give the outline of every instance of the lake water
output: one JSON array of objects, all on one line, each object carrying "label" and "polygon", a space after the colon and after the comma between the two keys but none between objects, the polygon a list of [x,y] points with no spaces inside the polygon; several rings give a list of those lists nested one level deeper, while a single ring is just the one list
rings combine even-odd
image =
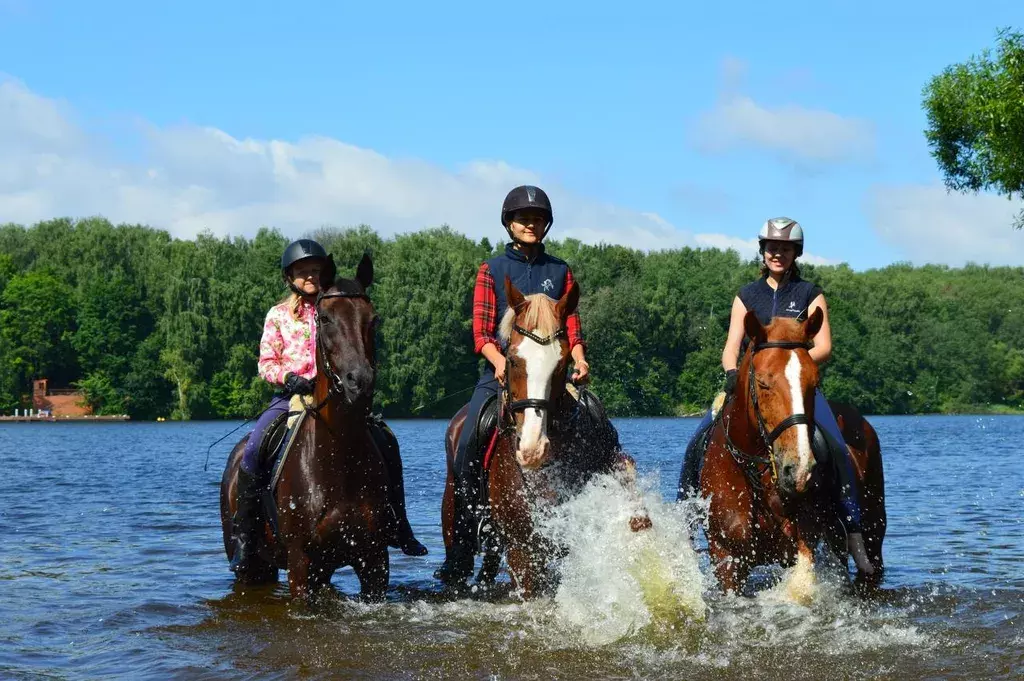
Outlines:
[{"label": "lake water", "polygon": [[443,559],[439,509],[444,480],[443,421],[391,421],[403,449],[410,518],[431,555],[413,559],[393,550],[391,586],[386,604],[364,605],[348,599],[358,588],[349,568],[333,578],[341,596],[315,614],[289,604],[285,572],[278,586],[235,587],[223,553],[218,505],[218,482],[227,452],[244,430],[215,448],[208,471],[202,470],[206,447],[239,423],[0,424],[0,678],[178,678],[555,679],[568,678],[1022,679],[1024,670],[1024,417],[1012,416],[871,417],[883,447],[889,524],[883,551],[887,568],[881,595],[868,601],[850,594],[835,573],[822,569],[815,598],[803,606],[784,597],[774,583],[782,571],[762,571],[755,595],[719,596],[705,553],[694,552],[685,535],[692,514],[673,502],[682,449],[697,419],[615,419],[624,446],[637,460],[655,532],[644,536],[621,532],[625,501],[612,488],[594,484],[549,527],[571,541],[558,594],[525,605],[511,592],[456,599],[443,597],[431,574]]}]

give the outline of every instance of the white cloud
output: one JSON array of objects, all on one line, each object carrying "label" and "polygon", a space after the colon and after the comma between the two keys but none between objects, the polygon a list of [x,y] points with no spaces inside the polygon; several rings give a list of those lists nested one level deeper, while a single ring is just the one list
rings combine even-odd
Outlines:
[{"label": "white cloud", "polygon": [[790,162],[834,163],[871,160],[875,151],[875,128],[870,121],[841,115],[822,109],[812,109],[792,104],[770,107],[759,103],[739,91],[744,70],[739,60],[729,58],[724,62],[722,91],[714,107],[699,117],[693,132],[697,147],[706,152],[720,152],[736,148],[753,147],[767,150]]},{"label": "white cloud", "polygon": [[161,127],[141,124],[141,155],[134,162],[114,157],[113,148],[79,126],[64,105],[33,93],[15,79],[0,80],[0,217],[0,221],[27,224],[52,217],[102,215],[115,222],[139,222],[163,228],[180,237],[191,237],[204,228],[218,235],[252,235],[262,225],[275,226],[291,237],[326,224],[340,225],[369,224],[384,236],[444,224],[475,239],[487,236],[494,240],[504,235],[498,219],[502,199],[510,187],[527,182],[544,184],[555,206],[554,237],[574,237],[591,244],[601,241],[646,249],[699,245],[694,236],[654,214],[601,203],[547,182],[530,171],[496,160],[473,160],[453,171],[417,159],[396,159],[331,138],[311,136],[296,141],[237,139],[222,130],[190,126]]},{"label": "white cloud", "polygon": [[1024,202],[990,194],[970,194],[950,193],[940,183],[928,185],[877,186],[869,193],[866,208],[874,229],[882,239],[901,249],[914,264],[936,263],[959,266],[972,262],[996,265],[1024,265],[1024,231],[1012,227],[1014,215],[1024,207]]}]

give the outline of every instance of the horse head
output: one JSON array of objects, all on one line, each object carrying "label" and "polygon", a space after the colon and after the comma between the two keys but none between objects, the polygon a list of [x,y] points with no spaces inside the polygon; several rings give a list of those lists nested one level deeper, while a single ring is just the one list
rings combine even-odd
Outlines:
[{"label": "horse head", "polygon": [[318,296],[316,303],[317,357],[318,375],[325,378],[326,394],[317,396],[320,401],[336,396],[343,405],[357,411],[368,410],[371,406],[376,377],[376,331],[380,321],[366,291],[373,281],[373,265],[369,256],[365,253],[358,266],[355,279],[333,279],[334,267],[328,267],[329,273],[324,279],[325,287]]},{"label": "horse head", "polygon": [[823,312],[818,308],[804,323],[790,318],[776,318],[765,328],[753,312],[747,312],[744,321],[745,330],[750,342],[744,365],[740,367],[737,394],[749,394],[747,409],[751,423],[755,423],[767,447],[770,463],[780,491],[786,495],[802,494],[807,487],[815,461],[812,451],[811,439],[814,420],[814,394],[819,378],[818,369],[809,352],[810,342],[820,329],[823,321]]},{"label": "horse head", "polygon": [[565,392],[565,377],[570,351],[566,320],[576,309],[579,299],[579,289],[575,281],[557,302],[544,294],[524,295],[505,277],[505,290],[508,307],[500,324],[500,335],[506,346],[505,404],[514,419],[517,445],[516,458],[522,468],[536,469],[548,461],[550,445],[547,432],[553,410]]}]

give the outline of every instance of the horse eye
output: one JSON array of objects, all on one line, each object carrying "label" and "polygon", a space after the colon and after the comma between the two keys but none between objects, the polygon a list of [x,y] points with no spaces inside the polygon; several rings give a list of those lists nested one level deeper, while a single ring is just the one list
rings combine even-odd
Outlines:
[{"label": "horse eye", "polygon": [[756,380],[760,388],[764,390],[768,390],[770,387],[770,385],[764,381],[759,378]]}]

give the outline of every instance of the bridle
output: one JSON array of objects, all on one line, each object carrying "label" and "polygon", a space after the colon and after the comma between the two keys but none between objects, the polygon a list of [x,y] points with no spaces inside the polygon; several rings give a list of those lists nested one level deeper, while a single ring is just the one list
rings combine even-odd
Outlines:
[{"label": "bridle", "polygon": [[778,476],[774,446],[774,442],[788,429],[797,425],[814,426],[811,417],[806,413],[792,414],[780,422],[773,430],[769,433],[760,408],[755,385],[754,354],[763,349],[802,349],[809,350],[810,346],[809,342],[778,341],[767,341],[753,346],[749,362],[748,379],[748,390],[758,424],[759,433],[767,451],[767,456],[752,455],[742,451],[731,441],[728,414],[723,416],[724,424],[725,447],[739,464],[748,464],[743,467],[748,473],[748,478],[755,487],[761,489],[758,480],[749,474],[752,463],[756,469],[761,470],[765,467],[770,467],[772,483],[777,482]]},{"label": "bridle", "polygon": [[[330,293],[320,291],[317,295],[314,306],[314,320],[316,332],[316,350],[321,358],[328,383],[328,391],[324,399],[313,407],[307,407],[307,411],[311,412],[314,417],[318,417],[321,408],[334,397],[344,396],[344,387],[343,380],[330,360],[323,341],[322,324],[320,310],[321,302],[326,299],[341,298],[370,300],[369,296],[363,293],[337,291]],[[372,365],[375,372],[377,367],[376,355],[372,360]]]},{"label": "bridle", "polygon": [[[545,411],[551,411],[551,399],[528,398],[512,401],[510,381],[506,379],[503,394],[507,412],[511,415],[529,408]],[[543,346],[549,345],[566,336],[568,330],[563,326],[548,336],[541,337],[517,325],[513,325],[513,329],[522,335]],[[506,366],[515,366],[516,359],[510,354],[511,343],[505,351]]]}]

